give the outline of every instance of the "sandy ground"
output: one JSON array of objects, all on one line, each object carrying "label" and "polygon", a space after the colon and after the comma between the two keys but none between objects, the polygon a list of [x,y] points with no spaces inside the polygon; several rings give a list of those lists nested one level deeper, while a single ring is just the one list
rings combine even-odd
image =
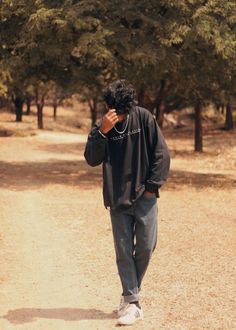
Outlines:
[{"label": "sandy ground", "polygon": [[[86,135],[43,131],[34,136],[1,138],[0,153],[0,313],[0,330],[24,330],[116,329],[116,315],[114,311],[119,303],[120,287],[115,261],[109,214],[103,207],[101,189],[101,168],[89,168],[82,157]],[[145,319],[131,328],[138,329],[168,330],[210,329],[229,330],[236,329],[236,287],[235,283],[236,265],[236,193],[235,161],[236,156],[235,133],[228,133],[214,130],[205,135],[205,153],[201,155],[192,155],[192,135],[183,131],[166,133],[172,156],[171,176],[158,201],[159,216],[158,221],[158,244],[144,281],[141,296],[141,303],[144,309]]]}]

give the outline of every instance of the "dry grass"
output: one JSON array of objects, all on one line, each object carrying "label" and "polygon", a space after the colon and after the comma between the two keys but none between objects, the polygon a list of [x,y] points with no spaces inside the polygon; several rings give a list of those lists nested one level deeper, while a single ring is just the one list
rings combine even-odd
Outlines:
[{"label": "dry grass", "polygon": [[[27,330],[114,329],[116,323],[114,310],[119,302],[120,285],[116,269],[109,214],[103,207],[101,189],[101,168],[89,168],[84,161],[83,152],[86,134],[79,134],[76,128],[77,135],[55,131],[37,131],[35,136],[1,138],[0,169],[0,198],[1,202],[0,213],[1,228],[0,237],[0,282],[1,286],[0,303],[0,328],[4,330],[19,329]],[[137,329],[186,330],[207,329],[231,330],[236,328],[235,306],[236,308],[235,283],[236,264],[235,255],[236,249],[235,236],[236,206],[235,181],[236,157],[235,132],[224,132],[215,127],[205,130],[204,138],[205,152],[201,154],[193,154],[192,130],[180,129],[165,131],[172,158],[170,180],[163,189],[158,204],[159,211],[158,226],[158,244],[143,284],[141,303],[144,309],[145,319],[133,327]],[[30,127],[35,127],[35,118],[32,116]],[[14,131],[18,125],[10,123]]]}]

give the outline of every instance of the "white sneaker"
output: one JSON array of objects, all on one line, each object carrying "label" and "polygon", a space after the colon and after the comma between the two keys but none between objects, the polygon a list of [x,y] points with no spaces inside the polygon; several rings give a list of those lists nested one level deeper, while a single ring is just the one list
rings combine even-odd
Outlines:
[{"label": "white sneaker", "polygon": [[135,322],[143,319],[143,312],[141,308],[139,308],[134,304],[129,304],[126,308],[122,316],[120,317],[119,318],[117,323],[120,325],[131,325]]},{"label": "white sneaker", "polygon": [[130,304],[124,301],[124,297],[122,296],[121,295],[120,305],[119,305],[117,313],[118,317],[118,318],[122,316],[124,313],[126,309],[129,305]]}]

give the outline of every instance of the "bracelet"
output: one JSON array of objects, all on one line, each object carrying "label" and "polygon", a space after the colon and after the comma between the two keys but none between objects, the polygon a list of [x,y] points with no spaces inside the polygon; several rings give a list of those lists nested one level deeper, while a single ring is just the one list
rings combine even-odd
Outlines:
[{"label": "bracelet", "polygon": [[106,137],[99,129],[98,131],[103,138],[107,138]]}]

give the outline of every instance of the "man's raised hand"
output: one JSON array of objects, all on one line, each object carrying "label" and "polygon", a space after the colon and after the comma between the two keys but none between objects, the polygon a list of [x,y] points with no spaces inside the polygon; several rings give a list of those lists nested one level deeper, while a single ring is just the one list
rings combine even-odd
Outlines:
[{"label": "man's raised hand", "polygon": [[108,133],[114,126],[119,120],[115,109],[110,109],[104,116],[102,119],[101,128],[100,126],[100,131],[104,134]]}]

